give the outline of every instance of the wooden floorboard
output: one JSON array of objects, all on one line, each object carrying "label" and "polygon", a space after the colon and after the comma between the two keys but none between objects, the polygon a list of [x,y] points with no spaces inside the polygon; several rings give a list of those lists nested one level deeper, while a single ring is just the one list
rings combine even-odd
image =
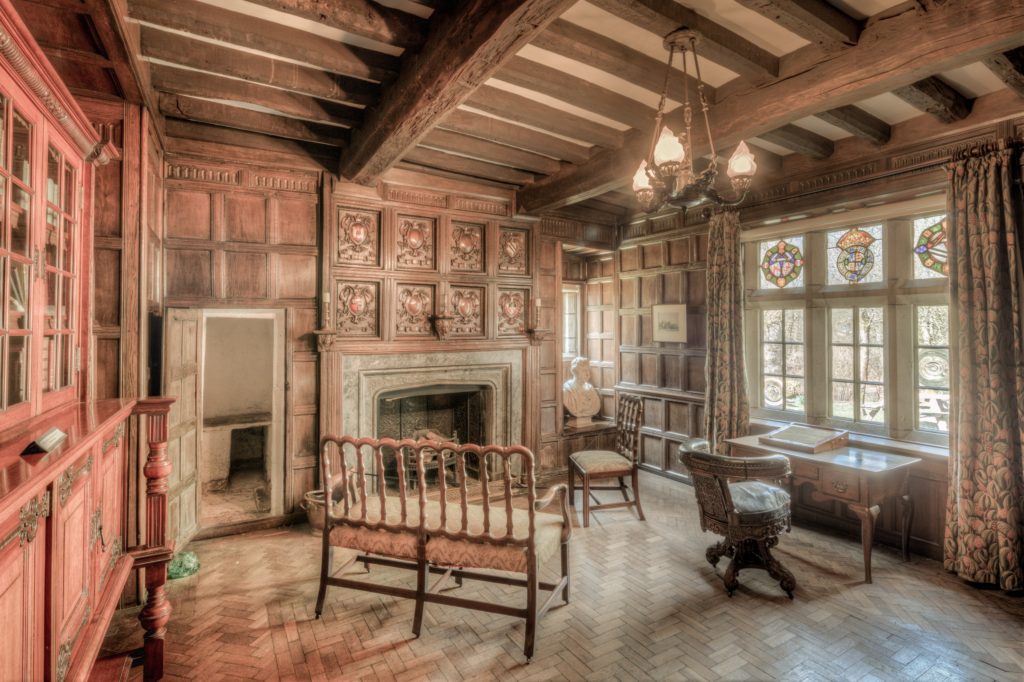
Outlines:
[{"label": "wooden floorboard", "polygon": [[[783,537],[775,554],[796,574],[798,585],[792,602],[762,570],[741,571],[739,591],[730,599],[720,585],[725,559],[715,571],[704,559],[704,549],[716,539],[700,530],[691,488],[644,472],[640,481],[647,522],[639,522],[631,510],[593,512],[589,529],[576,528],[572,543],[572,604],[553,607],[539,624],[536,657],[527,665],[522,655],[523,620],[432,604],[427,605],[421,638],[411,637],[413,601],[331,587],[322,619],[314,620],[320,543],[306,525],[192,543],[203,565],[198,575],[169,584],[174,613],[167,639],[166,680],[556,680],[1024,680],[1024,598],[972,587],[943,571],[940,563],[918,557],[905,564],[894,550],[875,548],[873,585],[862,583],[861,547],[855,542],[799,527]],[[521,589],[469,581],[448,593],[523,605]],[[125,651],[142,643],[131,610],[119,613],[106,648]],[[412,572],[373,566],[372,579],[396,585],[415,585]],[[557,558],[544,571],[544,579],[555,579]]]}]

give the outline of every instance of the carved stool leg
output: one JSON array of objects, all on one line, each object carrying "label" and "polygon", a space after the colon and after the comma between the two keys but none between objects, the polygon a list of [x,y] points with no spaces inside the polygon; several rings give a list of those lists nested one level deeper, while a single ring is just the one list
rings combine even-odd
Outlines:
[{"label": "carved stool leg", "polygon": [[706,551],[706,559],[712,566],[716,566],[723,555],[731,555],[730,548],[732,547],[724,540],[708,547]]},{"label": "carved stool leg", "polygon": [[778,537],[772,537],[759,542],[760,548],[764,561],[766,570],[772,578],[778,580],[781,588],[786,592],[790,599],[792,599],[796,584],[795,576],[779,561],[771,554],[771,547],[777,545],[778,541]]},{"label": "carved stool leg", "polygon": [[161,563],[145,567],[145,583],[147,594],[146,604],[138,616],[144,631],[144,678],[147,682],[159,680],[163,677],[164,647],[164,639],[172,608],[165,595],[165,585],[167,577],[167,563]]}]

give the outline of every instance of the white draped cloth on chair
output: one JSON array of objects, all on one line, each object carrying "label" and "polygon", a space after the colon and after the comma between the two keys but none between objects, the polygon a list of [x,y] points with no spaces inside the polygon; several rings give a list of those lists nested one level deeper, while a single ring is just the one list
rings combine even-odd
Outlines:
[{"label": "white draped cloth on chair", "polygon": [[743,282],[739,238],[740,226],[738,214],[735,210],[715,211],[711,219],[708,246],[707,291],[706,295],[707,329],[705,436],[711,443],[713,451],[717,451],[725,439],[746,435],[749,427],[749,407],[744,357],[743,330]]}]

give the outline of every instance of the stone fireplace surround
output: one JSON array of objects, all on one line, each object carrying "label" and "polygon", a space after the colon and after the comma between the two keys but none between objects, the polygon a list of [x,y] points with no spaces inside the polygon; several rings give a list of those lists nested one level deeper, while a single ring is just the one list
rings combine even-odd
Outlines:
[{"label": "stone fireplace surround", "polygon": [[[523,442],[523,353],[503,351],[473,351],[378,354],[374,355],[348,354],[342,358],[342,372],[340,433],[373,438],[377,432],[377,407],[379,397],[388,392],[434,386],[475,385],[486,387],[485,413],[489,415],[484,426],[489,442],[493,444],[508,445]],[[324,386],[325,390],[336,391],[338,387]]]}]

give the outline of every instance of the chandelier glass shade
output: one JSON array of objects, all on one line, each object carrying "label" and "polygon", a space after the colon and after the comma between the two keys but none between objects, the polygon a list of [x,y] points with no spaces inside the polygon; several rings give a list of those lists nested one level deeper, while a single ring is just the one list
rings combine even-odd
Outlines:
[{"label": "chandelier glass shade", "polygon": [[[669,53],[664,83],[657,111],[652,137],[646,158],[642,160],[633,178],[632,188],[643,211],[648,212],[656,211],[667,204],[680,208],[688,208],[708,204],[723,206],[735,206],[744,200],[757,167],[756,159],[742,140],[729,160],[726,174],[731,179],[732,193],[722,194],[716,188],[719,159],[716,153],[708,115],[708,106],[697,53],[698,34],[691,29],[681,28],[666,36],[664,44]],[[693,110],[690,99],[690,80],[687,70],[687,51],[693,53],[697,99],[706,132],[707,144],[710,148],[710,158],[707,166],[699,173],[695,173],[692,130]],[[684,100],[682,105],[683,129],[677,136],[664,122],[668,86],[673,70],[672,63],[677,52],[682,54],[682,68],[684,83]]]}]

